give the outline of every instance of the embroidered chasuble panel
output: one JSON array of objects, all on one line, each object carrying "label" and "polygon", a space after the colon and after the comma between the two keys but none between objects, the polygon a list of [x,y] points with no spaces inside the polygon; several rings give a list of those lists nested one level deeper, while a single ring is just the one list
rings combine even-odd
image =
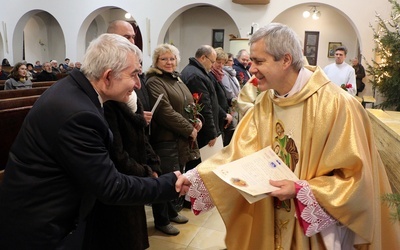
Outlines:
[{"label": "embroidered chasuble panel", "polygon": [[275,131],[273,132],[274,137],[271,141],[273,142],[272,148],[275,152],[296,175],[298,175],[295,170],[296,170],[296,165],[299,161],[299,154],[301,146],[301,133],[302,129],[303,107],[303,103],[297,105],[286,107],[280,107],[274,104],[274,123],[273,121]]},{"label": "embroidered chasuble panel", "polygon": [[[303,103],[300,104],[288,107],[281,107],[274,105],[273,125],[274,129],[271,148],[272,147],[275,152],[288,167],[298,176],[296,165],[299,161],[299,155],[301,144],[302,118],[303,116]],[[276,249],[290,249],[292,245],[291,239],[294,239],[293,235],[296,230],[296,226],[295,209],[293,200],[279,201],[278,199],[274,199],[275,213],[275,245]]]}]

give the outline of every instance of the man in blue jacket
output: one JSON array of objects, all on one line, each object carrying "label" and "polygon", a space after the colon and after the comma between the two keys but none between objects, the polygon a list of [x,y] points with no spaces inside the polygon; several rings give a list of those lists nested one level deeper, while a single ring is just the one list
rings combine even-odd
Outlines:
[{"label": "man in blue jacket", "polygon": [[113,136],[103,115],[103,103],[109,100],[127,102],[138,77],[141,51],[122,36],[111,34],[104,34],[90,43],[85,55],[81,71],[73,70],[70,75],[55,84],[41,96],[27,116],[17,137],[10,151],[3,182],[0,187],[0,249],[65,249],[74,241],[79,247],[82,229],[96,199],[107,204],[123,205],[144,204],[177,198],[179,190],[183,195],[187,190],[187,180],[177,172],[163,175],[158,178],[141,178],[122,174],[117,171],[109,155],[109,148],[112,144]]}]

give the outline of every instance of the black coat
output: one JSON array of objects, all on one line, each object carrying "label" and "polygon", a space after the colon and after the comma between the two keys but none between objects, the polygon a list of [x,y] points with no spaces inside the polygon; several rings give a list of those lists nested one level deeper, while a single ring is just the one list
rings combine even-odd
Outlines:
[{"label": "black coat", "polygon": [[233,69],[235,69],[236,73],[236,77],[241,85],[244,85],[250,79],[249,66],[245,67],[235,58],[234,57],[234,62]]},{"label": "black coat", "polygon": [[52,72],[50,73],[44,70],[42,71],[37,75],[36,80],[37,81],[56,81],[57,79],[56,75],[53,73]]},{"label": "black coat", "polygon": [[203,127],[199,132],[197,138],[199,148],[200,148],[208,144],[209,141],[215,138],[221,134],[219,127],[219,107],[218,100],[212,79],[210,77],[203,66],[193,57],[189,59],[189,64],[185,67],[181,73],[181,77],[183,81],[188,87],[192,94],[197,93],[202,95],[199,101],[199,103],[203,104],[203,108],[200,112],[204,118]]},{"label": "black coat", "polygon": [[216,78],[212,73],[209,73],[210,77],[213,81],[214,86],[218,100],[219,107],[219,127],[220,131],[223,131],[226,123],[225,119],[229,110],[229,102],[227,97],[223,86]]},{"label": "black coat", "polygon": [[[113,101],[109,101],[104,104],[105,117],[114,136],[113,145],[110,151],[111,158],[114,162],[118,171],[124,174],[143,177],[151,176],[153,171],[160,173],[160,163],[159,158],[155,153],[147,141],[144,131],[146,124],[143,115],[142,105],[138,101],[138,110],[134,114],[126,104]],[[87,229],[84,249],[110,249],[129,250],[134,249],[141,250],[149,247],[145,209],[143,205],[129,206],[119,206],[107,205],[97,201],[89,220]]]},{"label": "black coat", "polygon": [[173,173],[164,175],[157,179],[128,176],[118,172],[110,158],[109,149],[112,142],[112,135],[102,114],[102,109],[96,92],[84,75],[76,69],[71,74],[53,85],[40,97],[26,117],[21,129],[11,148],[3,181],[0,187],[0,249],[56,249],[56,247],[67,243],[65,239],[75,227],[78,221],[83,223],[92,209],[96,198],[106,204],[125,205],[141,205],[157,201],[164,201],[176,198],[175,185],[176,177]]}]

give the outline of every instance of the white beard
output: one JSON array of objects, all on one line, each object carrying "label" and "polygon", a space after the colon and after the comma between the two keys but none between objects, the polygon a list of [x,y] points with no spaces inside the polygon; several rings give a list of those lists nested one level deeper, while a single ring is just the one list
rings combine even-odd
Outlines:
[{"label": "white beard", "polygon": [[137,110],[137,95],[135,91],[133,91],[129,98],[127,105],[131,108],[131,109],[134,114]]}]

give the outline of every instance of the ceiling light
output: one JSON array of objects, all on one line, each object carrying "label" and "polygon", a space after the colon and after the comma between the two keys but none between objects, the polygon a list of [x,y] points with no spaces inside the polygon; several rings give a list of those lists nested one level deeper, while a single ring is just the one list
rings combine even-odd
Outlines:
[{"label": "ceiling light", "polygon": [[131,14],[127,12],[125,15],[126,20],[127,19],[129,19],[133,16]]},{"label": "ceiling light", "polygon": [[319,19],[321,15],[321,11],[317,10],[317,7],[315,6],[311,6],[310,10],[308,10],[304,11],[302,15],[303,15],[304,18],[307,18],[311,16],[314,20],[318,20]]},{"label": "ceiling light", "polygon": [[310,11],[307,10],[303,12],[303,17],[305,18],[307,18],[311,15]]}]

